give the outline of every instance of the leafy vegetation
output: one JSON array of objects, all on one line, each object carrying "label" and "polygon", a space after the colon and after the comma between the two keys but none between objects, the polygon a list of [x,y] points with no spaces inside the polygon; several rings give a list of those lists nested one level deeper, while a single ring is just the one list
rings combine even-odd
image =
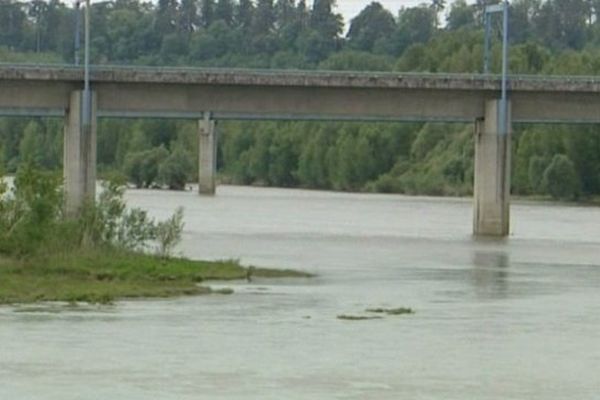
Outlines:
[{"label": "leafy vegetation", "polygon": [[[172,257],[173,249],[180,239],[183,226],[183,209],[178,209],[173,216],[165,221],[157,222],[150,218],[144,210],[127,208],[123,199],[123,186],[116,183],[105,184],[96,204],[87,204],[78,219],[66,219],[63,213],[63,197],[60,187],[61,181],[55,174],[36,170],[27,164],[18,170],[12,188],[0,178],[0,303],[30,302],[50,300],[99,302],[104,303],[125,297],[152,297],[212,293],[211,288],[198,286],[199,282],[209,279],[244,279],[248,270],[235,261],[213,262],[194,261]],[[254,269],[254,276],[309,276],[295,271]]]},{"label": "leafy vegetation", "polygon": [[400,307],[398,308],[371,308],[366,310],[367,312],[374,313],[391,315],[395,315],[414,314],[415,312],[413,309],[404,307]]},{"label": "leafy vegetation", "polygon": [[[436,0],[413,7],[389,11],[376,1],[366,6],[349,24],[345,35],[341,16],[335,12],[335,0],[161,0],[149,4],[134,0],[110,0],[92,4],[92,59],[95,64],[160,65],[181,65],[207,67],[286,68],[379,71],[454,72],[473,73],[482,71],[483,51],[482,8],[495,0],[445,2]],[[229,122],[220,124],[219,169],[223,181],[245,184],[440,195],[466,195],[472,193],[472,126],[444,124],[274,123]],[[517,74],[575,74],[595,75],[600,72],[600,8],[597,2],[580,0],[513,0],[510,7],[511,33],[510,72]],[[520,195],[544,195],[559,199],[580,199],[600,194],[600,132],[597,126],[582,127],[528,125],[515,127],[513,143],[513,193]],[[98,160],[102,171],[121,171],[138,187],[161,186],[180,190],[196,179],[197,151],[196,125],[192,122],[144,120],[135,121],[101,120],[98,131]],[[23,2],[8,0],[0,3],[0,62],[72,62],[74,57],[72,28],[75,10],[60,0]],[[15,171],[22,162],[30,162],[49,170],[61,168],[62,122],[55,119],[0,118],[0,161],[10,173]],[[499,20],[494,20],[491,72],[500,71]]]}]

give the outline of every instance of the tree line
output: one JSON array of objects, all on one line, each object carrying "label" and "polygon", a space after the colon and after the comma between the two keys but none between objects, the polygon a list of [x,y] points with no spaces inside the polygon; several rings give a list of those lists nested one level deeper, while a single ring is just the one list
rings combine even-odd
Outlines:
[{"label": "tree line", "polygon": [[[115,0],[92,4],[92,59],[95,64],[178,65],[209,67],[279,68],[379,71],[459,72],[477,73],[482,70],[483,54],[482,7],[495,2],[479,0],[473,5],[460,0],[447,4],[442,0],[392,11],[373,1],[348,23],[347,30],[333,0],[222,0],[160,0],[156,3],[145,3],[135,0]],[[365,190],[422,194],[465,195],[472,192],[473,126],[451,124],[382,124],[291,122],[229,122],[220,124],[219,170],[223,180],[234,183],[347,190]],[[600,71],[600,0],[514,0],[510,7],[511,42],[510,73],[531,74],[576,74],[597,75]],[[600,194],[600,137],[597,126],[584,127],[516,125],[513,146],[513,191],[518,194],[540,194],[569,199]],[[99,125],[98,158],[102,171],[119,170],[138,186],[161,185],[179,189],[196,176],[196,128],[194,122],[142,120],[133,123],[117,120],[102,120]],[[0,62],[72,62],[74,55],[75,8],[57,0],[23,2],[4,0],[0,1]],[[10,172],[25,160],[50,169],[61,167],[62,137],[61,121],[50,119],[29,120],[2,118],[0,122],[0,161]],[[500,69],[500,19],[493,19],[492,72]]]}]

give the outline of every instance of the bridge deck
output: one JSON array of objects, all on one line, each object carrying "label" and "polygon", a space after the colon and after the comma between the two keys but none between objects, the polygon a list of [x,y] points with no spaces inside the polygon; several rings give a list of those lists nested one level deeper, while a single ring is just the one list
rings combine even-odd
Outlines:
[{"label": "bridge deck", "polygon": [[[204,111],[213,111],[217,118],[241,119],[406,120],[470,121],[483,117],[483,105],[486,100],[498,98],[500,89],[500,77],[491,75],[347,72],[321,71],[214,69],[149,67],[93,66],[91,76],[92,87],[98,94],[98,116],[131,117],[147,116],[199,118]],[[600,77],[510,76],[509,87],[513,108],[513,120],[520,122],[600,122]],[[67,105],[68,93],[82,88],[83,68],[66,65],[14,65],[0,64],[0,115],[62,115]]]}]

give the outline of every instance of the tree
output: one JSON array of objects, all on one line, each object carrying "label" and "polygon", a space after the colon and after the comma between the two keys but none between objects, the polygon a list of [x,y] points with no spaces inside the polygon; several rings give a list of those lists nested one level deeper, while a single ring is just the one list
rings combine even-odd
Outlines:
[{"label": "tree", "polygon": [[189,153],[181,148],[177,148],[166,158],[159,165],[157,178],[158,182],[172,190],[183,190],[189,178],[190,173],[193,169],[193,164],[192,159]]},{"label": "tree", "polygon": [[161,146],[152,149],[138,152],[133,152],[128,154],[125,160],[124,170],[129,180],[139,188],[146,187],[150,187],[157,182],[159,166],[169,155],[168,151],[165,147]]},{"label": "tree", "polygon": [[544,186],[542,183],[544,176],[544,172],[548,166],[548,162],[541,156],[535,155],[529,159],[529,164],[528,173],[529,183],[530,187],[534,193],[540,193],[544,191]]},{"label": "tree", "polygon": [[459,29],[463,27],[472,27],[476,25],[475,20],[475,10],[473,6],[467,4],[465,0],[457,0],[452,3],[447,19],[447,29],[451,30],[455,30]]},{"label": "tree", "polygon": [[435,31],[435,15],[431,9],[423,6],[407,8],[400,10],[396,33],[394,34],[395,54],[399,55],[412,44],[425,43],[432,37]]},{"label": "tree", "polygon": [[11,0],[3,0],[0,4],[0,26],[2,27],[0,30],[0,42],[10,48],[16,48],[22,44],[23,36],[26,29],[27,16],[24,11],[21,3]]},{"label": "tree", "polygon": [[20,143],[20,148],[21,160],[33,166],[42,166],[44,155],[44,147],[42,135],[43,135],[41,126],[35,121],[31,121],[25,128],[23,138]]},{"label": "tree", "polygon": [[215,0],[200,0],[200,22],[203,27],[207,28],[212,24],[215,19]]},{"label": "tree", "polygon": [[255,10],[254,6],[251,0],[240,0],[236,10],[235,15],[235,21],[236,25],[240,27],[244,32],[248,32],[251,28]]},{"label": "tree", "polygon": [[198,21],[198,12],[196,4],[196,0],[182,0],[179,9],[179,16],[178,21],[179,31],[185,34],[190,35],[195,29],[197,25]]},{"label": "tree", "polygon": [[373,2],[361,11],[359,15],[352,19],[350,27],[347,36],[350,47],[364,51],[372,51],[378,40],[383,40],[388,39],[392,35],[396,28],[396,23],[392,14],[379,3]]},{"label": "tree", "polygon": [[548,194],[550,194],[553,198],[563,200],[573,200],[577,198],[580,190],[580,184],[572,161],[567,156],[560,154],[554,156],[551,163],[547,168],[544,173],[542,185]]},{"label": "tree", "polygon": [[326,39],[333,40],[337,39],[341,33],[343,28],[343,19],[341,14],[336,14],[332,11],[335,6],[335,0],[314,0],[312,11],[310,15],[310,27],[315,30]]},{"label": "tree", "polygon": [[166,34],[173,33],[176,28],[178,14],[177,7],[177,0],[158,0],[158,4],[156,12],[155,27],[157,34],[161,36]]},{"label": "tree", "polygon": [[432,9],[435,14],[435,25],[436,29],[437,29],[439,21],[438,20],[439,13],[445,9],[446,5],[446,1],[444,0],[431,0],[430,8]]},{"label": "tree", "polygon": [[280,29],[293,24],[296,22],[296,11],[295,0],[276,0],[275,7],[275,12],[276,16],[277,26]]},{"label": "tree", "polygon": [[215,19],[216,21],[220,20],[225,22],[228,26],[232,26],[234,21],[234,5],[232,0],[218,0],[216,4],[215,11]]},{"label": "tree", "polygon": [[393,60],[391,57],[379,55],[375,55],[367,52],[353,51],[341,51],[333,54],[319,65],[319,69],[330,70],[368,71],[391,71],[393,68]]},{"label": "tree", "polygon": [[274,29],[275,22],[276,18],[273,0],[258,0],[255,11],[253,23],[252,27],[252,31],[253,35],[262,36],[270,34]]}]

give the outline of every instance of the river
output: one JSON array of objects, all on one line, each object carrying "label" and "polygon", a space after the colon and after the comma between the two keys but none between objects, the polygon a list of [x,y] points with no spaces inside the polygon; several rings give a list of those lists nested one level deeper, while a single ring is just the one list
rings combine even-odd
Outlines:
[{"label": "river", "polygon": [[[0,399],[88,400],[110,399],[592,399],[600,392],[600,208],[518,202],[512,206],[512,235],[507,240],[475,240],[471,237],[472,209],[470,200],[221,186],[215,198],[200,197],[191,192],[145,191],[129,190],[127,200],[161,218],[184,206],[186,224],[180,252],[191,258],[238,259],[247,264],[304,269],[319,275],[312,279],[218,283],[235,289],[234,295],[123,302],[107,307],[85,307],[75,311],[51,312],[52,308],[20,313],[15,307],[0,307]],[[376,320],[346,321],[335,318],[341,314],[364,315],[367,307],[413,307],[415,315],[389,316]]]}]

